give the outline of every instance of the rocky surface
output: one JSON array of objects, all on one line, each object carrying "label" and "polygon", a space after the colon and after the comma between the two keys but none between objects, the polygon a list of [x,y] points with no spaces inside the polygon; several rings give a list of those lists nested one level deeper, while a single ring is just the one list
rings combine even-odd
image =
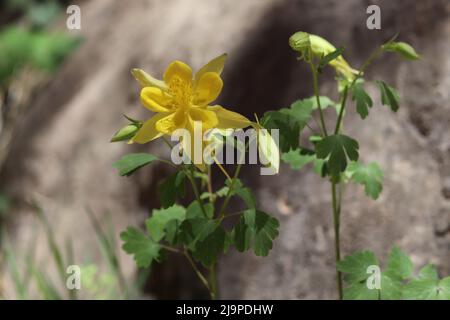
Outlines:
[{"label": "rocky surface", "polygon": [[[284,106],[311,93],[311,81],[306,69],[296,61],[287,44],[288,35],[299,30],[320,34],[338,45],[346,45],[346,57],[357,67],[375,46],[399,31],[401,39],[411,42],[424,56],[419,63],[402,62],[394,56],[375,64],[366,74],[371,79],[382,78],[397,88],[403,98],[399,114],[393,114],[380,104],[375,86],[369,86],[375,103],[368,120],[363,121],[351,110],[346,118],[345,131],[359,139],[363,161],[378,161],[386,175],[382,197],[376,201],[368,199],[360,186],[350,186],[346,192],[342,216],[343,253],[368,247],[384,258],[392,245],[397,244],[411,255],[416,267],[432,261],[442,274],[450,274],[450,139],[449,132],[450,116],[449,5],[447,1],[378,1],[382,11],[382,30],[370,32],[365,25],[367,3],[363,1],[294,1],[256,0],[242,1],[196,0],[148,1],[131,1],[81,1],[83,45],[65,64],[53,80],[35,98],[13,141],[13,147],[1,176],[1,186],[16,202],[9,226],[19,247],[24,244],[37,224],[29,203],[36,200],[51,219],[59,240],[71,236],[75,241],[77,257],[84,257],[92,247],[95,237],[86,217],[86,208],[91,208],[102,221],[111,215],[117,233],[129,224],[137,225],[143,221],[149,209],[160,206],[155,196],[158,179],[167,174],[164,167],[149,168],[129,179],[118,177],[110,165],[123,154],[135,150],[151,149],[155,153],[164,153],[159,143],[153,143],[140,148],[121,144],[108,144],[109,138],[122,123],[121,112],[143,119],[146,115],[138,100],[138,86],[129,74],[129,69],[138,65],[158,76],[172,59],[182,59],[198,67],[208,59],[223,52],[230,53],[224,77],[225,87],[219,103],[249,115]],[[280,235],[269,257],[262,259],[233,252],[224,258],[219,267],[220,285],[223,298],[335,298],[333,237],[328,185],[308,170],[293,172],[284,165],[279,176],[260,177],[256,168],[249,167],[242,180],[256,188],[261,208],[278,216],[281,222]],[[149,285],[150,292],[158,297],[204,297],[203,288],[191,285],[197,281],[186,265],[171,257],[168,262],[154,270],[157,276]],[[44,233],[38,235],[38,258],[44,266],[48,259]],[[334,97],[334,84],[329,73],[322,82],[321,91]],[[131,258],[122,254],[122,262],[128,279],[135,273]]]}]

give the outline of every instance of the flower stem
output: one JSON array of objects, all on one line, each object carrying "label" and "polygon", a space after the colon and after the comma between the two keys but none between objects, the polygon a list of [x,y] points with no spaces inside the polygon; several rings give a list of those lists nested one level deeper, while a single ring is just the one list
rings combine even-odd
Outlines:
[{"label": "flower stem", "polygon": [[239,175],[242,165],[242,163],[239,163],[237,167],[234,175],[230,183],[229,189],[226,196],[221,208],[219,212],[220,212],[218,218],[221,219],[224,217],[226,208],[227,208],[229,200],[230,200],[232,194],[233,194],[235,182],[237,178]]},{"label": "flower stem", "polygon": [[335,129],[334,134],[338,134],[340,130],[341,124],[343,119],[343,115],[345,110],[346,102],[348,94],[348,86],[345,86],[343,92],[341,101],[342,101],[340,110],[337,121]]},{"label": "flower stem", "polygon": [[309,63],[311,70],[313,78],[314,95],[315,95],[318,108],[319,112],[321,127],[322,133],[324,137],[328,136],[328,135],[324,119],[323,111],[320,102],[319,92],[318,83],[318,79],[317,70],[312,61],[312,60]]},{"label": "flower stem", "polygon": [[192,168],[189,170],[190,169],[186,169],[186,175],[188,178],[192,186],[196,200],[199,202],[202,212],[206,218],[207,215],[204,206],[203,201],[201,200],[199,191],[196,183],[195,180]]},{"label": "flower stem", "polygon": [[228,173],[220,163],[215,156],[215,159],[216,163],[219,168],[224,174],[229,181],[231,182],[232,179]]},{"label": "flower stem", "polygon": [[[332,188],[332,195],[333,217],[334,230],[335,244],[335,266],[339,260],[340,262],[340,214],[341,206],[340,201],[337,200],[336,186],[338,185],[333,180],[331,184]],[[336,275],[337,286],[338,290],[339,298],[341,301],[343,297],[342,276],[341,272],[336,269],[337,274]]]},{"label": "flower stem", "polygon": [[214,204],[215,200],[215,197],[213,196],[212,179],[211,165],[208,165],[207,168],[207,174],[208,178],[207,185],[207,189],[210,195],[209,198],[209,202],[213,204]]}]

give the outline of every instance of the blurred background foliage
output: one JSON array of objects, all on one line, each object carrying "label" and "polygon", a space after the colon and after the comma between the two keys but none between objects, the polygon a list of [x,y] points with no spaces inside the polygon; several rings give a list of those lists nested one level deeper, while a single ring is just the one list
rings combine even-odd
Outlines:
[{"label": "blurred background foliage", "polygon": [[2,11],[5,10],[3,14],[7,20],[13,19],[17,19],[21,22],[10,26],[2,26],[0,33],[0,85],[7,88],[8,82],[12,76],[26,66],[53,73],[67,55],[74,50],[79,43],[79,39],[60,33],[52,32],[47,29],[61,11],[63,7],[55,0],[41,1],[19,0],[7,0],[2,6]]},{"label": "blurred background foliage", "polygon": [[[0,3],[0,91],[3,98],[0,104],[1,117],[5,118],[4,109],[17,107],[7,99],[9,87],[12,81],[24,68],[48,74],[55,72],[67,56],[76,49],[81,42],[81,38],[68,35],[64,32],[53,30],[53,23],[62,12],[66,1],[47,0],[43,1],[31,0],[7,0]],[[55,240],[53,227],[39,207],[35,205],[36,216],[47,237],[48,250],[52,254],[51,259],[59,275],[59,281],[55,283],[48,271],[48,266],[43,265],[36,260],[36,236],[39,230],[35,230],[25,252],[17,252],[4,223],[7,217],[12,201],[6,194],[0,193],[0,266],[6,268],[6,273],[14,285],[17,299],[78,299],[77,290],[66,290],[67,276],[66,267],[74,263],[73,243],[71,239],[67,239],[66,243],[60,243]],[[96,250],[100,251],[108,267],[106,271],[99,270],[88,255],[96,256],[96,252],[89,252],[85,258],[85,264],[81,266],[83,298],[94,299],[114,299],[135,297],[139,291],[139,281],[130,288],[125,284],[117,256],[118,247],[112,228],[104,230],[91,213],[89,217],[99,242]],[[0,299],[11,298],[3,295],[0,283]],[[0,137],[2,133],[2,126],[0,126]]]}]

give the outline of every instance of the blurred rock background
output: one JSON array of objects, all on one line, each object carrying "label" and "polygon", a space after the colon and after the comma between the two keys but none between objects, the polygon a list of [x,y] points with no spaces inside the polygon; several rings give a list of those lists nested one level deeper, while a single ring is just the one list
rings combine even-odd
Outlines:
[{"label": "blurred rock background", "polygon": [[[22,106],[9,131],[2,154],[3,162],[0,174],[0,193],[9,203],[0,220],[16,254],[25,251],[30,241],[36,245],[35,260],[38,267],[46,270],[52,279],[56,272],[47,243],[48,233],[36,217],[36,206],[40,207],[51,224],[56,242],[63,245],[70,238],[73,244],[75,265],[90,262],[96,266],[100,275],[106,267],[96,243],[96,233],[86,213],[91,210],[102,226],[110,223],[115,236],[128,225],[141,225],[151,209],[159,206],[156,192],[159,180],[169,172],[165,166],[152,166],[127,179],[119,177],[110,165],[126,153],[142,149],[163,155],[164,148],[157,142],[142,146],[108,143],[113,133],[124,124],[121,112],[140,119],[147,115],[138,98],[139,87],[128,71],[133,67],[140,67],[159,77],[168,63],[175,59],[187,61],[195,67],[224,52],[229,54],[224,76],[225,87],[218,103],[250,116],[289,105],[292,101],[311,95],[312,85],[308,71],[295,57],[286,41],[294,31],[302,30],[321,35],[337,45],[346,46],[345,57],[357,68],[374,48],[399,32],[399,38],[412,44],[422,55],[420,62],[405,62],[390,54],[375,62],[365,75],[369,79],[381,78],[398,89],[402,98],[400,111],[395,115],[381,105],[376,88],[368,86],[375,103],[367,120],[363,121],[350,108],[344,129],[359,140],[363,162],[378,161],[385,173],[384,190],[377,202],[366,198],[360,186],[350,186],[345,195],[342,217],[343,254],[362,249],[370,249],[383,259],[394,244],[411,255],[416,269],[431,261],[443,276],[450,273],[450,3],[445,0],[403,1],[271,0],[224,1],[214,0],[169,0],[97,1],[87,0],[77,2],[81,9],[82,27],[80,31],[65,30],[67,2],[59,2],[63,10],[50,28],[84,40],[52,77],[20,72],[11,83],[8,104]],[[262,208],[280,218],[280,236],[269,256],[264,259],[232,252],[222,259],[219,267],[220,289],[222,298],[272,299],[335,299],[333,235],[328,185],[308,170],[293,172],[285,165],[278,176],[260,176],[256,167],[248,166],[241,179],[255,189]],[[187,264],[180,258],[170,255],[165,262],[152,270],[152,277],[144,283],[144,296],[156,298],[207,298],[206,294]],[[371,3],[381,6],[382,30],[368,30],[366,9]],[[133,283],[136,273],[132,258],[117,250],[124,280]],[[7,298],[17,297],[13,277],[6,271],[0,275],[0,294]],[[326,73],[321,83],[321,93],[336,98],[332,73]],[[1,27],[18,21],[1,4]],[[17,269],[24,270],[26,261],[17,259]],[[2,253],[0,262],[5,269],[7,260]]]}]

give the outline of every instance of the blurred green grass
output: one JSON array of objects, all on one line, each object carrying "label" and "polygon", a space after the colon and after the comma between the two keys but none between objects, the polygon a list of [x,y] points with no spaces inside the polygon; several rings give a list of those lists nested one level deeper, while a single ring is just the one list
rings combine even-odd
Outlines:
[{"label": "blurred green grass", "polygon": [[[139,273],[136,280],[128,283],[123,275],[118,255],[120,249],[117,244],[111,220],[106,225],[99,222],[91,210],[87,210],[87,216],[95,232],[97,240],[97,246],[93,251],[87,252],[85,257],[78,258],[74,257],[73,244],[72,239],[67,238],[63,245],[56,240],[54,230],[43,211],[38,205],[33,204],[40,225],[46,236],[46,251],[51,253],[49,260],[44,263],[36,259],[36,248],[38,228],[34,228],[28,244],[23,252],[19,253],[13,245],[11,236],[3,225],[1,232],[1,252],[3,257],[0,261],[0,267],[3,271],[3,277],[9,278],[14,286],[15,299],[38,299],[53,300],[68,299],[75,300],[80,298],[85,299],[134,299],[139,298],[144,284],[149,275],[148,271]],[[66,281],[71,274],[66,273],[66,268],[71,265],[79,265],[81,272],[81,290],[70,290],[66,288]],[[90,260],[88,256],[94,256],[100,252],[101,252],[101,267]],[[58,272],[58,277],[51,277],[49,273],[51,263]],[[0,292],[0,299],[11,299],[6,296]],[[77,261],[83,261],[82,265]]]}]

